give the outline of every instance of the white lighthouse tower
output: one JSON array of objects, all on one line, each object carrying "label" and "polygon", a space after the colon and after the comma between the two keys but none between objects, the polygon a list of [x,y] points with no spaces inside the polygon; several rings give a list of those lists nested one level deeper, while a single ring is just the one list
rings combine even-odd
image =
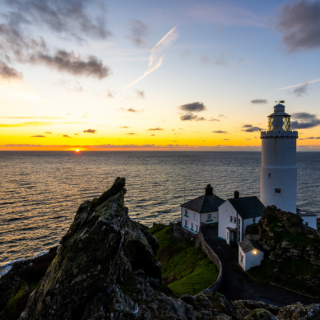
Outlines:
[{"label": "white lighthouse tower", "polygon": [[297,189],[296,145],[296,140],[298,137],[298,131],[290,131],[290,117],[285,111],[285,106],[280,103],[274,106],[274,113],[268,116],[268,132],[261,132],[262,146],[261,160],[260,177],[260,201],[266,206],[274,205],[281,210],[297,213],[296,205]]}]

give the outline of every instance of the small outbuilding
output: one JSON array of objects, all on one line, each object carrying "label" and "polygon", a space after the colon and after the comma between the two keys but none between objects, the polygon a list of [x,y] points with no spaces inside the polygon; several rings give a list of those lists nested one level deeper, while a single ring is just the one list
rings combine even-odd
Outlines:
[{"label": "small outbuilding", "polygon": [[251,268],[256,266],[260,266],[261,262],[262,261],[264,257],[264,253],[259,245],[255,242],[247,239],[243,241],[238,243],[239,250],[238,251],[238,261],[239,265],[243,268],[244,272]]},{"label": "small outbuilding", "polygon": [[195,234],[198,234],[201,223],[208,225],[214,225],[218,224],[219,220],[218,207],[225,201],[217,196],[213,194],[213,188],[209,183],[205,189],[205,194],[199,197],[189,201],[181,205],[181,224],[183,228]]}]

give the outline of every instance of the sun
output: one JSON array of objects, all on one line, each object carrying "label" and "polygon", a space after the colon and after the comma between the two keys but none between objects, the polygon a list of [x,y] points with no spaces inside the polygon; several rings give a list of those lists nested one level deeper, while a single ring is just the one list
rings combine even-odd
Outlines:
[{"label": "sun", "polygon": [[77,148],[75,152],[79,153],[81,151],[78,149]]}]

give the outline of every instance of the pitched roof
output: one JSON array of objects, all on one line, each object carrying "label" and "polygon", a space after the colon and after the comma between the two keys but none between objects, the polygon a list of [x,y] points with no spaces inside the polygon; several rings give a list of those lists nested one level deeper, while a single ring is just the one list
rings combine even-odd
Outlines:
[{"label": "pitched roof", "polygon": [[225,201],[219,197],[215,195],[203,195],[199,197],[189,201],[183,204],[180,206],[199,213],[203,213],[212,212],[218,211],[218,207]]},{"label": "pitched roof", "polygon": [[251,197],[246,197],[234,198],[228,199],[228,200],[240,216],[244,219],[258,217],[263,215],[263,211],[265,207],[259,199],[255,196],[249,196]]},{"label": "pitched roof", "polygon": [[249,240],[245,240],[237,244],[241,247],[241,248],[244,253],[246,253],[254,249],[256,249],[263,252],[262,248],[257,243]]}]

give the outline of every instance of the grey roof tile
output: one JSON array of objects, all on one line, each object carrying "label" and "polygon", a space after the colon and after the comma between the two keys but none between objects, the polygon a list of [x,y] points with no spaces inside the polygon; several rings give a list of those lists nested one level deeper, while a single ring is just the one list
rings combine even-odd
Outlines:
[{"label": "grey roof tile", "polygon": [[249,240],[245,240],[243,241],[238,243],[238,244],[241,248],[244,253],[246,253],[254,249],[256,249],[263,252],[262,248],[260,247],[258,243]]},{"label": "grey roof tile", "polygon": [[263,211],[265,207],[259,199],[255,196],[249,196],[251,197],[246,197],[234,198],[228,199],[228,200],[240,216],[244,219],[258,217],[263,215]]},{"label": "grey roof tile", "polygon": [[219,197],[215,195],[203,195],[199,197],[189,201],[180,206],[199,213],[203,213],[212,212],[218,211],[218,207],[225,201]]}]

